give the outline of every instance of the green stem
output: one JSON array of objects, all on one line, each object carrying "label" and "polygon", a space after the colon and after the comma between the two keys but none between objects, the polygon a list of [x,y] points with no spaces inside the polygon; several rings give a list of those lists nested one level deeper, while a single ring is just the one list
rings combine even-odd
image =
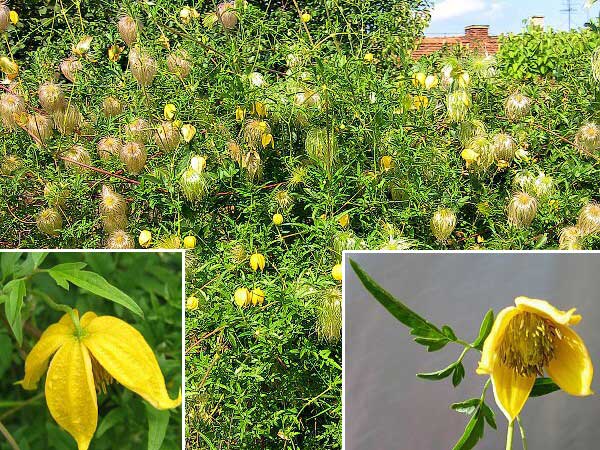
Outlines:
[{"label": "green stem", "polygon": [[0,421],[0,432],[6,439],[13,450],[20,450],[19,446],[18,445],[6,427]]},{"label": "green stem", "polygon": [[519,416],[517,416],[517,420],[519,427],[521,438],[522,442],[523,450],[528,450],[527,442],[524,427],[523,427]]},{"label": "green stem", "polygon": [[506,450],[512,450],[512,445],[514,430],[514,420],[508,424],[506,443]]},{"label": "green stem", "polygon": [[72,320],[78,335],[80,337],[83,333],[80,323],[78,314],[76,313],[74,309],[67,305],[59,304],[55,302],[52,298],[43,292],[35,290],[31,293],[39,297],[47,303],[52,309],[69,314],[69,315]]}]

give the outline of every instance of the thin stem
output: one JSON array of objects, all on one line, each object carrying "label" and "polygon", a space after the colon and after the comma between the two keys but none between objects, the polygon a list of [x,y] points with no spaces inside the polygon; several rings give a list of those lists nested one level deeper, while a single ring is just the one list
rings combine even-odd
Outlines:
[{"label": "thin stem", "polygon": [[514,420],[509,423],[507,431],[506,448],[506,450],[512,450],[512,445],[514,430]]},{"label": "thin stem", "polygon": [[522,442],[523,450],[528,450],[526,436],[524,427],[523,427],[519,416],[517,416],[517,420],[519,427],[521,438]]},{"label": "thin stem", "polygon": [[72,320],[77,331],[78,336],[81,336],[83,333],[80,323],[78,315],[75,310],[67,305],[59,304],[55,302],[52,298],[43,292],[35,290],[31,293],[39,297],[47,303],[54,310],[63,312],[68,314]]},{"label": "thin stem", "polygon": [[20,448],[10,433],[4,425],[0,421],[0,432],[6,439],[13,450],[20,450]]}]

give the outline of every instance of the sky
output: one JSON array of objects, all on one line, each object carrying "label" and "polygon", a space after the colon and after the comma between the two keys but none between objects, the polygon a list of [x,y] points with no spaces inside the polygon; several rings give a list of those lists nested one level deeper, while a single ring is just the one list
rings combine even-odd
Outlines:
[{"label": "sky", "polygon": [[[512,32],[519,32],[523,27],[523,20],[535,15],[545,16],[545,24],[555,29],[568,30],[568,15],[560,11],[566,8],[567,0],[433,0],[432,21],[426,32],[427,35],[438,35],[442,34],[455,35],[462,35],[465,26],[475,24],[490,25],[490,34],[496,34]],[[598,17],[600,10],[600,1],[590,8],[584,6],[586,0],[571,0],[572,10],[571,19],[573,28],[581,27],[590,17]]]}]

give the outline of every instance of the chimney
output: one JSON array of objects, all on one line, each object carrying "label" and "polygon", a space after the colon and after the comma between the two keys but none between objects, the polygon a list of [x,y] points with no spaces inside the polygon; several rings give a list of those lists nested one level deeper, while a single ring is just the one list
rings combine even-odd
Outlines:
[{"label": "chimney", "polygon": [[489,25],[472,25],[465,27],[465,37],[469,40],[484,40],[488,38],[489,34]]},{"label": "chimney", "polygon": [[532,16],[530,19],[530,24],[532,27],[536,27],[541,29],[543,30],[545,26],[545,20],[544,16]]}]

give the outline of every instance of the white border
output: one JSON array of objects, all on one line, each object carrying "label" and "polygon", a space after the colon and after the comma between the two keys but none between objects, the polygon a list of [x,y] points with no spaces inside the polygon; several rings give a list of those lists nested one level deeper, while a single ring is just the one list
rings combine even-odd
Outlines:
[{"label": "white border", "polygon": [[[600,250],[344,250],[342,253],[342,279],[346,281],[346,254],[385,254],[403,255],[406,254],[439,254],[443,255],[450,254],[494,254],[498,255],[507,254],[559,254],[563,255],[592,254],[600,254]],[[342,282],[342,287],[342,450],[346,448],[346,435],[345,431],[346,419],[345,404],[346,396],[345,373],[346,324],[346,308],[345,304],[346,296],[346,283]]]}]

